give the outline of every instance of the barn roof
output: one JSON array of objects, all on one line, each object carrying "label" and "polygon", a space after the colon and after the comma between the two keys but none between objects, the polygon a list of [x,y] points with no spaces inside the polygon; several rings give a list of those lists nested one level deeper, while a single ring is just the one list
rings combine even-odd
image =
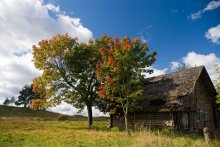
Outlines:
[{"label": "barn roof", "polygon": [[151,100],[155,100],[162,99],[167,103],[179,103],[178,99],[186,97],[192,94],[195,84],[198,79],[202,80],[206,89],[209,94],[213,99],[215,98],[217,93],[209,76],[204,66],[198,66],[200,67],[196,67],[187,69],[172,73],[154,77],[146,79],[145,83],[144,84],[144,88],[147,94],[147,99]]}]

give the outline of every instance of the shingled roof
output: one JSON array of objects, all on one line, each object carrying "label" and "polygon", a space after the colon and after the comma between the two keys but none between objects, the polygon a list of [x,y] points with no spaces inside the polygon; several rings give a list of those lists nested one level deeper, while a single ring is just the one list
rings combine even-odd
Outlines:
[{"label": "shingled roof", "polygon": [[193,91],[196,81],[201,78],[207,91],[209,94],[213,99],[213,101],[217,94],[216,92],[212,82],[204,66],[201,66],[197,67],[191,68],[176,72],[171,73],[146,79],[144,86],[145,90],[147,93],[146,97],[150,100],[157,100],[161,99],[165,101],[166,103],[170,102],[174,102],[179,103],[178,99],[181,98],[189,96]]}]

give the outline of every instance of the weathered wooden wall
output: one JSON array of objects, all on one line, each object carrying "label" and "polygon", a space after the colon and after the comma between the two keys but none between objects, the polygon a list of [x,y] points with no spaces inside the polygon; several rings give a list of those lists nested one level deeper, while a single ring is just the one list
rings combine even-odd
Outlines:
[{"label": "weathered wooden wall", "polygon": [[[195,128],[202,129],[205,127],[209,127],[210,129],[214,129],[215,127],[214,121],[214,117],[213,112],[214,112],[213,107],[211,101],[215,98],[211,98],[208,93],[204,86],[204,83],[200,80],[198,80],[195,86],[194,95],[192,106],[198,109],[196,109],[197,111],[194,117],[195,119],[193,124]],[[204,121],[201,120],[201,115],[202,113],[198,110],[203,111],[204,115]]]},{"label": "weathered wooden wall", "polygon": [[[151,112],[146,113],[142,112],[137,112],[133,114],[131,114],[128,116],[129,124],[130,127],[138,128],[145,127],[143,128],[154,126],[166,126],[166,121],[171,121],[172,117],[169,112]],[[124,118],[122,117],[117,116],[113,116],[113,126],[116,126],[122,128],[124,127]]]}]

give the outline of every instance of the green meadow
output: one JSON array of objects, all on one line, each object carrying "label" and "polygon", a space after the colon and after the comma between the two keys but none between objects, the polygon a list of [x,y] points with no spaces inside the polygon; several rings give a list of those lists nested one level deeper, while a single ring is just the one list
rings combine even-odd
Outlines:
[{"label": "green meadow", "polygon": [[[0,147],[69,147],[67,146],[74,147],[103,147],[107,146],[124,147],[130,146],[139,147],[157,146],[162,147],[177,147],[175,146],[182,147],[194,146],[196,147],[211,146],[216,147],[220,146],[220,142],[214,139],[211,144],[207,145],[204,140],[202,136],[178,135],[165,130],[157,131],[144,130],[140,131],[132,131],[129,137],[126,132],[120,131],[116,128],[111,129],[107,128],[108,124],[107,118],[94,118],[94,124],[92,128],[88,128],[86,118],[77,116],[78,117],[69,117],[69,120],[65,121],[57,121],[56,119],[59,114],[45,111],[38,111],[26,110],[19,108],[6,108],[12,111],[5,110],[1,105],[0,110]],[[19,109],[21,110],[14,111],[14,115],[10,114],[15,109]],[[32,113],[35,115],[28,115]]]}]

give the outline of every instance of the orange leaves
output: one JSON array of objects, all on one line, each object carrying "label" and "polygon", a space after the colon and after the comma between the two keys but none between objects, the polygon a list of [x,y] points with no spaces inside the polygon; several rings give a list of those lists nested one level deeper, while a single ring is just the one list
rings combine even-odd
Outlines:
[{"label": "orange leaves", "polygon": [[34,92],[39,94],[41,98],[44,98],[46,94],[46,91],[45,86],[41,77],[37,77],[39,78],[34,78],[32,82],[33,88],[33,90]]},{"label": "orange leaves", "polygon": [[123,45],[123,50],[129,51],[131,48],[131,44],[129,40],[126,40],[126,42],[124,46]]},{"label": "orange leaves", "polygon": [[111,77],[109,76],[107,76],[106,79],[107,83],[111,85],[113,81]]},{"label": "orange leaves", "polygon": [[104,88],[104,87],[105,86],[101,85],[100,84],[98,94],[100,98],[106,98],[106,94]]},{"label": "orange leaves", "polygon": [[109,42],[112,47],[114,44],[114,42],[111,38]]},{"label": "orange leaves", "polygon": [[34,110],[42,110],[44,108],[45,102],[41,99],[32,99],[31,104],[31,108]]},{"label": "orange leaves", "polygon": [[137,45],[139,42],[137,38],[134,38],[133,40],[133,44]]},{"label": "orange leaves", "polygon": [[110,56],[108,60],[108,64],[111,65],[115,66],[116,64],[115,59],[114,61],[113,57]]},{"label": "orange leaves", "polygon": [[101,56],[104,57],[107,55],[108,55],[108,51],[105,47],[101,47],[100,50]]},{"label": "orange leaves", "polygon": [[[131,82],[131,78],[136,75],[129,69],[134,69],[143,68],[152,64],[155,60],[155,54],[147,54],[148,49],[146,43],[142,42],[139,42],[138,38],[135,38],[131,41],[128,36],[125,36],[120,39],[116,35],[113,40],[110,36],[108,39],[109,39],[107,43],[103,45],[100,49],[100,53],[102,57],[101,61],[96,67],[96,73],[98,80],[102,85],[99,89],[99,96],[102,98],[108,97],[106,98],[110,100],[116,98],[114,97],[118,97],[118,92],[124,92],[120,87],[121,85],[125,85],[130,82]],[[121,82],[123,81],[124,83]]]}]

